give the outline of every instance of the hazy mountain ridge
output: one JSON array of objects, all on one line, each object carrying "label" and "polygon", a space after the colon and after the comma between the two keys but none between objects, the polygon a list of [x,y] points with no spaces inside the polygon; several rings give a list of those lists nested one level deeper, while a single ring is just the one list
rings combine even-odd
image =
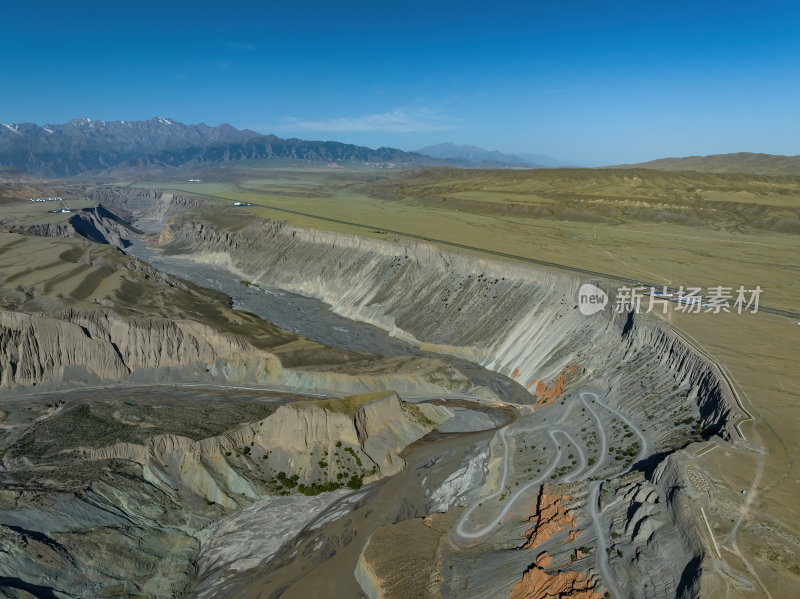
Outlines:
[{"label": "hazy mountain ridge", "polygon": [[0,124],[0,167],[12,167],[32,174],[49,177],[66,177],[124,169],[188,167],[235,161],[282,159],[319,162],[353,162],[370,164],[415,165],[438,165],[451,163],[391,148],[374,149],[336,142],[284,139],[247,130],[239,130],[227,124],[211,127],[204,124],[188,125],[159,116],[146,121],[94,121],[88,118],[74,119],[62,125]]},{"label": "hazy mountain ridge", "polygon": [[640,163],[614,166],[608,168],[642,168],[665,171],[692,171],[712,173],[731,173],[765,175],[777,175],[800,176],[800,155],[791,156],[744,152],[738,153],[720,154],[701,156],[677,157],[666,158]]},{"label": "hazy mountain ridge", "polygon": [[432,145],[417,150],[418,153],[436,158],[445,159],[458,159],[465,160],[473,164],[479,164],[485,162],[518,166],[535,166],[521,157],[496,151],[492,151],[473,145],[458,145],[448,142]]},{"label": "hazy mountain ridge", "polygon": [[547,168],[558,168],[562,167],[579,168],[581,165],[571,162],[561,160],[543,154],[521,153],[515,154],[530,163],[540,165]]},{"label": "hazy mountain ridge", "polygon": [[512,167],[523,168],[540,168],[570,166],[575,166],[541,154],[509,154],[472,145],[459,145],[449,142],[426,146],[418,150],[417,153],[441,159],[458,160],[466,161],[471,167],[492,168]]}]

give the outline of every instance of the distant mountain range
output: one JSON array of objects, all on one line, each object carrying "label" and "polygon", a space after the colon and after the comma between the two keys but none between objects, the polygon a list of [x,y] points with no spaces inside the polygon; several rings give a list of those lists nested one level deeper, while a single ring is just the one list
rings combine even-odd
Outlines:
[{"label": "distant mountain range", "polygon": [[736,153],[701,156],[694,156],[679,158],[665,158],[641,163],[620,165],[609,168],[643,168],[664,171],[688,171],[714,173],[734,173],[739,174],[800,176],[800,155],[792,156],[750,153]]},{"label": "distant mountain range", "polygon": [[417,153],[441,159],[466,161],[471,167],[488,168],[504,167],[529,168],[547,168],[569,166],[576,166],[552,158],[548,156],[539,154],[509,154],[496,151],[491,151],[474,145],[458,145],[448,142],[427,146],[416,151]]},{"label": "distant mountain range", "polygon": [[273,135],[263,135],[250,130],[239,130],[227,124],[211,127],[204,124],[188,125],[165,118],[155,117],[146,121],[95,121],[88,118],[75,119],[63,125],[10,124],[0,123],[0,167],[11,167],[40,176],[51,177],[69,177],[79,175],[99,175],[126,170],[192,168],[216,165],[238,161],[282,160],[286,162],[303,162],[355,164],[376,166],[441,165],[456,165],[447,161],[391,148],[372,149],[343,143],[279,138]]},{"label": "distant mountain range", "polygon": [[[507,154],[474,146],[445,143],[424,147],[414,153],[385,147],[377,149],[331,141],[315,141],[281,138],[223,124],[215,127],[203,124],[187,125],[167,118],[155,117],[145,121],[95,121],[88,118],[79,118],[60,125],[12,124],[0,123],[0,169],[12,168],[42,177],[104,176],[180,169],[189,170],[236,163],[323,164],[357,167],[450,166],[465,168],[545,168],[574,166],[543,155],[531,154]],[[683,171],[800,176],[800,156],[737,153],[664,159],[606,168],[642,168],[666,171]]]}]

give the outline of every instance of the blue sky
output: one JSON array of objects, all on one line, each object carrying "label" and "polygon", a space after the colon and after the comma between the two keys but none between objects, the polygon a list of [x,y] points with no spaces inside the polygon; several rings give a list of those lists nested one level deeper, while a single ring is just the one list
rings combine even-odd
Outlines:
[{"label": "blue sky", "polygon": [[228,123],[266,133],[410,149],[443,141],[474,144],[501,151],[542,153],[588,166],[646,160],[668,156],[745,151],[800,154],[800,2],[637,1],[485,2],[416,1],[194,2],[49,2],[0,0],[0,122],[60,123],[82,115],[101,120],[137,120],[160,115],[185,122]]}]

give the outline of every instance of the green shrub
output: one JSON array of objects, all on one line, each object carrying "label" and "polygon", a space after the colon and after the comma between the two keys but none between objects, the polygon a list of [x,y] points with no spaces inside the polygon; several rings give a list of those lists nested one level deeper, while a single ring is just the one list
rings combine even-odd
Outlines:
[{"label": "green shrub", "polygon": [[363,477],[354,473],[347,482],[347,487],[355,490],[360,489],[363,484]]}]

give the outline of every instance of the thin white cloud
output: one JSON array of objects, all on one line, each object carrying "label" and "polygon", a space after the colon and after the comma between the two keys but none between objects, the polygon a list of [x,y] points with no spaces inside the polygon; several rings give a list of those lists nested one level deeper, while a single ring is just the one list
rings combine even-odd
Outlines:
[{"label": "thin white cloud", "polygon": [[323,132],[412,132],[439,131],[452,129],[456,126],[452,121],[429,109],[417,109],[399,108],[388,112],[366,115],[355,117],[339,117],[323,120],[303,120],[293,117],[287,117],[279,128],[285,130],[297,130]]}]

